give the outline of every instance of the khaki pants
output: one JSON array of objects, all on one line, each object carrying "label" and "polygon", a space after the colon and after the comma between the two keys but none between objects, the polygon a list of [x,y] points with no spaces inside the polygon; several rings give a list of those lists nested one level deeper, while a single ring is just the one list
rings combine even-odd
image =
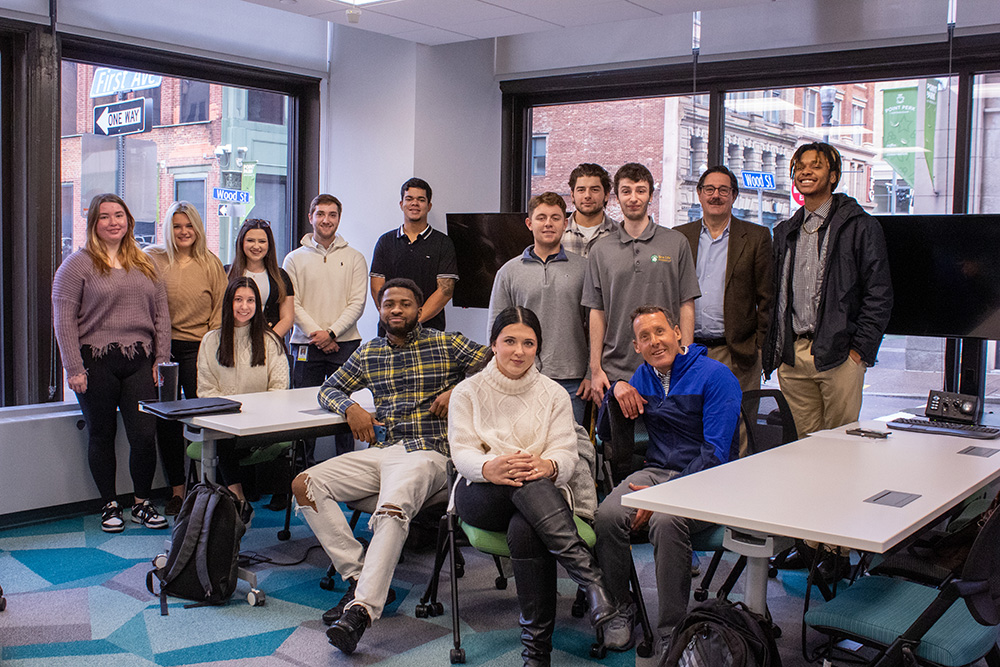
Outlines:
[{"label": "khaki pants", "polygon": [[791,409],[800,439],[816,431],[838,427],[858,420],[862,403],[862,391],[866,367],[864,363],[858,364],[849,358],[839,366],[822,372],[817,371],[811,349],[812,340],[804,339],[795,340],[795,366],[781,364],[776,371],[781,389]]},{"label": "khaki pants", "polygon": [[[757,360],[753,367],[745,370],[740,368],[733,362],[730,351],[727,345],[718,345],[706,348],[707,356],[724,364],[733,372],[739,382],[742,392],[760,389],[762,370],[760,353],[758,350]],[[741,436],[740,434],[739,456],[744,457],[747,451],[747,438],[742,418],[739,422]]]}]

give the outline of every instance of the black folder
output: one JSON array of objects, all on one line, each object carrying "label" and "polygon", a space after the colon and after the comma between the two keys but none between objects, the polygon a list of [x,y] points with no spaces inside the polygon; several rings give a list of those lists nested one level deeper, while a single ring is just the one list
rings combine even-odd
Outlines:
[{"label": "black folder", "polygon": [[172,420],[177,420],[190,417],[208,414],[221,414],[241,412],[242,404],[237,401],[221,397],[195,398],[164,402],[156,401],[139,401],[140,405],[148,412],[165,419]]}]

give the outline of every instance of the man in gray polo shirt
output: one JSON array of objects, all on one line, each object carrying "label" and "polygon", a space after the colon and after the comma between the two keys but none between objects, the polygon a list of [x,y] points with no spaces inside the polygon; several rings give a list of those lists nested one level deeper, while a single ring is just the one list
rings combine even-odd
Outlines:
[{"label": "man in gray polo shirt", "polygon": [[597,241],[589,255],[582,304],[590,309],[590,362],[592,399],[600,403],[612,381],[629,379],[643,361],[632,345],[630,314],[638,306],[651,304],[663,307],[679,322],[682,346],[692,343],[695,317],[694,299],[701,296],[689,242],[683,235],[674,230],[656,225],[647,211],[654,189],[652,173],[642,164],[627,163],[615,173],[614,187],[624,218],[616,233]]},{"label": "man in gray polo shirt", "polygon": [[546,192],[532,198],[529,203],[526,223],[534,238],[534,245],[528,247],[521,256],[512,259],[502,266],[496,275],[491,296],[487,328],[491,327],[496,315],[509,306],[527,307],[538,316],[546,339],[553,342],[543,347],[540,356],[541,372],[563,386],[570,394],[575,420],[582,425],[586,403],[590,393],[590,382],[587,378],[588,352],[584,320],[585,313],[581,303],[587,260],[563,248],[562,239],[567,226],[566,205],[562,197],[554,192]]}]

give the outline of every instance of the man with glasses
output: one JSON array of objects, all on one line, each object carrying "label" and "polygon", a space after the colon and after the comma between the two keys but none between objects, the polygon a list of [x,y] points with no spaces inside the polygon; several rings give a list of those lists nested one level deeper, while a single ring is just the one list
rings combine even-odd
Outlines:
[{"label": "man with glasses", "polygon": [[743,391],[760,388],[761,374],[760,350],[763,345],[770,319],[773,299],[772,252],[770,235],[767,228],[732,217],[732,209],[739,192],[737,177],[724,166],[714,166],[705,171],[699,179],[697,191],[702,210],[702,219],[675,228],[688,239],[694,258],[701,295],[695,302],[694,342],[706,347],[708,356],[725,364],[737,377]]},{"label": "man with glasses", "polygon": [[570,192],[575,210],[568,218],[568,225],[562,239],[563,249],[587,258],[592,247],[599,239],[614,232],[618,223],[606,215],[605,209],[608,202],[612,186],[610,175],[603,167],[594,163],[581,163],[571,173],[569,179]]},{"label": "man with glasses", "polygon": [[[402,225],[384,234],[378,239],[373,253],[370,277],[370,289],[373,301],[387,280],[394,278],[407,278],[414,281],[427,296],[419,322],[425,327],[444,331],[446,325],[444,307],[452,297],[458,276],[454,244],[447,235],[429,226],[428,215],[432,207],[432,189],[426,181],[412,177],[402,185],[400,207],[404,216]],[[378,335],[384,335],[384,330],[380,322]]]}]

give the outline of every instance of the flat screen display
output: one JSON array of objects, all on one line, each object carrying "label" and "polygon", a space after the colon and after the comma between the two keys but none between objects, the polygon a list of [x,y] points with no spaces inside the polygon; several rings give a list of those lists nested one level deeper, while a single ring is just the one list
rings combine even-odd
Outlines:
[{"label": "flat screen display", "polygon": [[907,216],[878,216],[885,234],[894,294],[894,305],[887,333],[894,334],[1000,340],[1000,215],[911,215]]},{"label": "flat screen display", "polygon": [[533,243],[533,238],[525,223],[527,213],[447,213],[446,218],[448,234],[455,245],[459,279],[455,287],[453,302],[455,306],[462,307],[488,308],[495,274],[504,263],[522,253],[526,247]]}]

